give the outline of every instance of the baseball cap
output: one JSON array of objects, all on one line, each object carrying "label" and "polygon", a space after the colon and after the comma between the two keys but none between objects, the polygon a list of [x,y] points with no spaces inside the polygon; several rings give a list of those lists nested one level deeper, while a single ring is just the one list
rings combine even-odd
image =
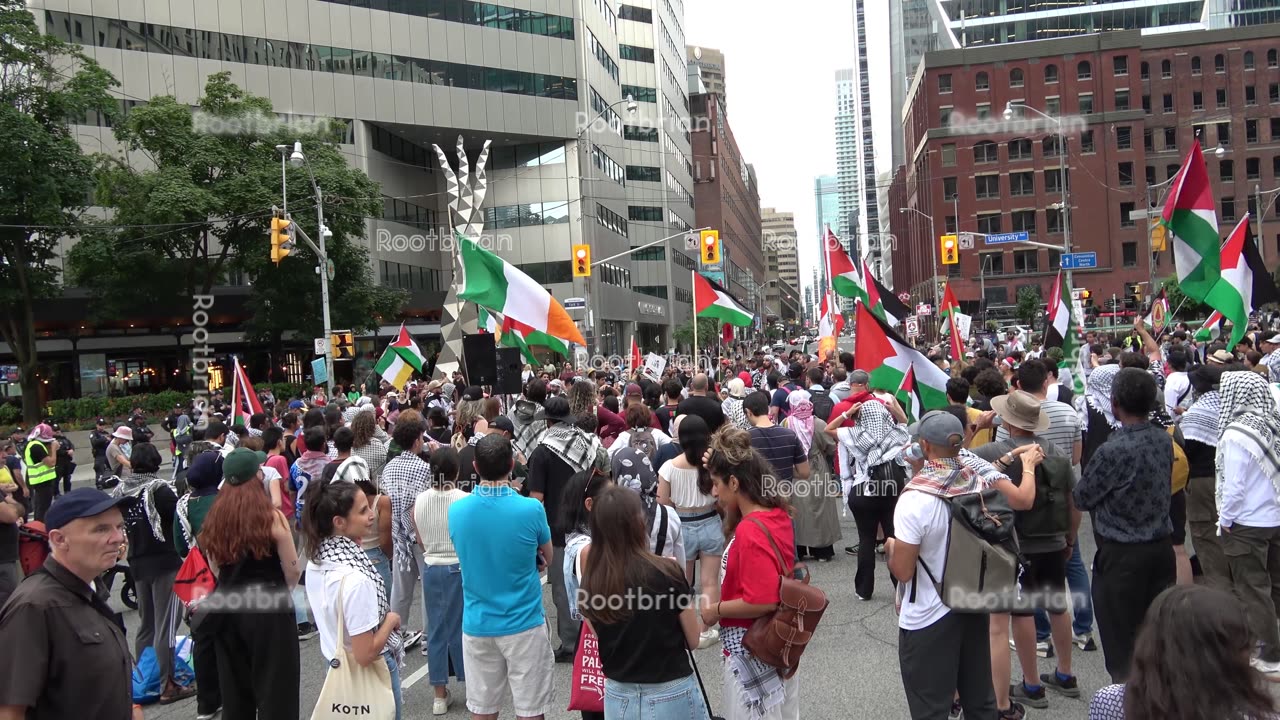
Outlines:
[{"label": "baseball cap", "polygon": [[629,383],[626,387],[625,396],[634,396],[638,397],[642,396],[642,391],[638,383]]},{"label": "baseball cap", "polygon": [[1277,333],[1266,339],[1261,341],[1271,344],[1280,344],[1280,333]]},{"label": "baseball cap", "polygon": [[504,415],[499,415],[491,421],[488,424],[490,428],[515,434],[515,428],[513,423],[510,418]]},{"label": "baseball cap", "polygon": [[223,461],[223,474],[226,481],[233,485],[239,485],[255,478],[257,472],[267,458],[266,453],[245,448],[237,448],[227,455]]},{"label": "baseball cap", "polygon": [[483,399],[483,390],[478,386],[468,386],[463,393],[462,400],[467,401],[477,401]]},{"label": "baseball cap", "polygon": [[114,507],[121,507],[132,504],[136,499],[130,496],[113,497],[98,489],[89,487],[82,487],[63,494],[54,500],[46,514],[44,523],[47,530],[59,529],[78,519],[94,517]]},{"label": "baseball cap", "polygon": [[924,440],[932,444],[944,447],[960,448],[964,439],[964,427],[958,418],[948,412],[935,410],[925,414],[920,421],[912,425],[909,429],[911,436]]}]

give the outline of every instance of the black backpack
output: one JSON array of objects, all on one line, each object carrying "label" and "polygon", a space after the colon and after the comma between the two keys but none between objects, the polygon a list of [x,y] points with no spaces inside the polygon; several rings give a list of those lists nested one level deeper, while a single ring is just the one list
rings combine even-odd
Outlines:
[{"label": "black backpack", "polygon": [[811,400],[814,416],[825,421],[829,419],[834,409],[835,404],[833,400],[825,389],[815,389],[809,391],[811,395]]},{"label": "black backpack", "polygon": [[[1032,509],[1015,512],[1015,524],[1019,537],[1031,539],[1066,534],[1070,528],[1070,506],[1068,498],[1074,478],[1070,457],[1064,456],[1046,456],[1036,469],[1036,496]],[[1007,439],[1000,443],[1006,452],[1018,447]]]}]

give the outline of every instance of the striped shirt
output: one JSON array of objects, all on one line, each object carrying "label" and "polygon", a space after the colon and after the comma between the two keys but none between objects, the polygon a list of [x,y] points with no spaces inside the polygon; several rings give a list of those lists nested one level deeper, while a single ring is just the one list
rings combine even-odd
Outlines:
[{"label": "striped shirt", "polygon": [[423,550],[424,564],[430,566],[451,565],[459,562],[454,546],[449,534],[448,519],[449,506],[458,500],[467,497],[468,493],[456,488],[445,491],[430,488],[418,495],[413,510],[414,523],[418,531]]},{"label": "striped shirt", "polygon": [[[1072,407],[1064,403],[1056,401],[1047,401],[1042,403],[1041,408],[1044,413],[1049,416],[1050,422],[1048,429],[1035,433],[1039,437],[1045,439],[1070,457],[1077,442],[1082,440],[1082,430],[1079,416]],[[1008,430],[1002,426],[997,428],[996,441],[1002,441],[1009,438]],[[1074,466],[1078,477],[1080,467]]]}]

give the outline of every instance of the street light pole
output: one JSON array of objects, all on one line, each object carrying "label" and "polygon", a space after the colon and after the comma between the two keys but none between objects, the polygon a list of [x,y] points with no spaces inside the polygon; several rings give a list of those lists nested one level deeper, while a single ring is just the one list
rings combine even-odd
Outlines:
[{"label": "street light pole", "polygon": [[941,299],[937,281],[938,277],[938,269],[937,246],[939,239],[936,233],[936,224],[933,216],[925,213],[913,207],[900,208],[900,213],[911,211],[929,220],[931,237],[929,243],[931,254],[932,264],[930,274],[930,282],[933,287],[933,293],[935,298],[934,313],[935,319],[940,309]]},{"label": "street light pole", "polygon": [[[305,167],[314,191],[317,207],[318,225],[317,234],[318,246],[312,243],[305,233],[300,234],[317,254],[318,264],[316,271],[320,275],[324,342],[324,350],[326,370],[328,376],[326,386],[331,395],[334,383],[333,370],[332,339],[328,270],[329,261],[325,248],[326,236],[330,234],[324,222],[323,205],[323,197],[306,157],[302,151],[302,143],[296,141],[287,161],[295,167]],[[287,146],[277,144],[276,149],[282,153],[282,186],[284,186],[284,165]]]},{"label": "street light pole", "polygon": [[1267,209],[1263,204],[1263,195],[1268,196],[1268,205],[1272,202],[1275,195],[1280,194],[1280,188],[1277,188],[1265,191],[1261,190],[1260,184],[1255,183],[1255,203],[1257,211],[1258,236],[1257,241],[1261,257],[1265,262],[1266,256],[1266,239],[1264,231],[1264,221]]},{"label": "street light pole", "polygon": [[[1066,171],[1066,137],[1061,120],[1026,104],[1008,101],[1003,114],[1006,120],[1012,119],[1014,107],[1029,111],[1055,124],[1058,141],[1061,199],[1063,239],[1062,250],[1064,255],[1070,254],[1072,250],[1070,232],[1070,212],[1068,188],[1068,181]],[[1073,288],[1071,269],[1065,269],[1065,275],[1068,287]]]}]

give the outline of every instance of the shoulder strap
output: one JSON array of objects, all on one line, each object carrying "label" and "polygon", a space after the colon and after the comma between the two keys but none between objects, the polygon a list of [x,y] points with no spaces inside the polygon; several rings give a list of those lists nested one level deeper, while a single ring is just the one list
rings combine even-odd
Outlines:
[{"label": "shoulder strap", "polygon": [[781,568],[779,574],[784,576],[787,572],[787,564],[779,548],[767,527],[757,519],[749,516],[747,519],[756,525],[764,532],[776,554]]},{"label": "shoulder strap", "polygon": [[665,548],[667,538],[668,524],[668,511],[665,505],[659,504],[658,507],[660,515],[660,521],[656,543],[655,554],[661,557]]}]

